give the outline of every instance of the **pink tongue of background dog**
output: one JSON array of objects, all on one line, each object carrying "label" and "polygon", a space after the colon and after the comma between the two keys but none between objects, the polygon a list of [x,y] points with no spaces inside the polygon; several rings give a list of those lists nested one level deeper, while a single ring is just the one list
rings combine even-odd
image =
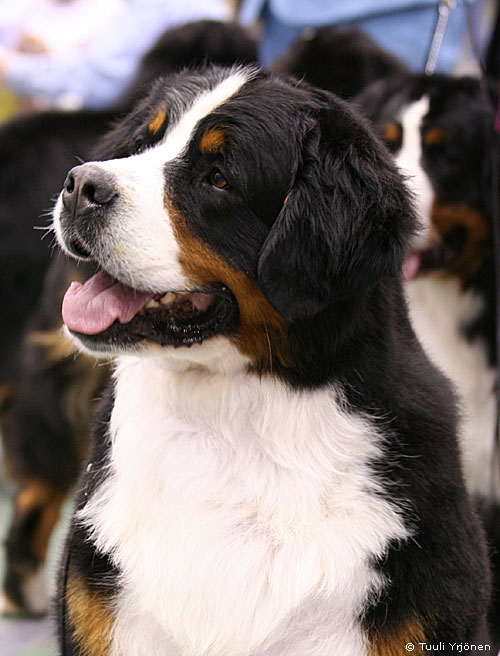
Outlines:
[{"label": "pink tongue of background dog", "polygon": [[402,271],[405,280],[408,281],[413,279],[417,274],[420,268],[422,258],[419,253],[410,253],[407,257],[403,265]]},{"label": "pink tongue of background dog", "polygon": [[84,284],[73,282],[68,289],[64,297],[62,307],[62,316],[64,322],[70,330],[84,334],[93,335],[100,333],[108,328],[117,320],[122,323],[128,323],[144,306],[153,296],[153,294],[137,291],[114,279],[105,272],[101,271],[92,277]]}]

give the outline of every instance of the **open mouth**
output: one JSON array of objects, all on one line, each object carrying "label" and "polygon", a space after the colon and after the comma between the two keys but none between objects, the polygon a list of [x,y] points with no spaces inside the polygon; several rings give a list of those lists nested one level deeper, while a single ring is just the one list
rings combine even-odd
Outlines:
[{"label": "open mouth", "polygon": [[461,255],[465,244],[466,236],[466,229],[462,226],[457,226],[451,230],[436,244],[431,248],[416,252],[411,252],[403,264],[403,276],[407,281],[412,279],[421,274],[437,271],[449,271],[454,265]]},{"label": "open mouth", "polygon": [[238,307],[235,298],[229,289],[220,283],[206,288],[186,291],[168,291],[158,294],[135,290],[101,270],[93,276],[84,284],[73,282],[65,294],[62,310],[63,320],[70,331],[89,344],[101,344],[105,342],[116,347],[123,347],[147,340],[163,346],[182,347],[200,343],[218,334],[230,331],[237,321]]}]

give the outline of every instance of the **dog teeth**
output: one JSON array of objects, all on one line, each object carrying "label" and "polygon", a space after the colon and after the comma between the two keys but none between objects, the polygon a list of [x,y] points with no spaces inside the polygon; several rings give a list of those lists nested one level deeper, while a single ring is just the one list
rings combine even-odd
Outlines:
[{"label": "dog teeth", "polygon": [[156,300],[152,299],[146,304],[145,308],[147,309],[151,309],[159,307],[160,304],[156,301]]},{"label": "dog teeth", "polygon": [[167,292],[160,300],[161,304],[166,304],[164,305],[171,303],[175,300],[176,296],[176,293],[172,292]]}]

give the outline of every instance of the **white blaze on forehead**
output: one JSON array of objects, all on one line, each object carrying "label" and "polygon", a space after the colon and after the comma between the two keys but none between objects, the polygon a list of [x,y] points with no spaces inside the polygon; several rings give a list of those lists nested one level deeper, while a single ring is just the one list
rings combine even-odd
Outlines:
[{"label": "white blaze on forehead", "polygon": [[434,194],[430,181],[421,164],[422,153],[421,128],[423,118],[429,111],[429,97],[424,95],[421,99],[409,105],[403,112],[400,118],[402,129],[402,145],[396,156],[396,163],[407,180],[407,185],[413,193],[415,200],[415,207],[422,229],[417,236],[413,247],[417,249],[425,247],[431,236],[431,226],[430,221],[431,211]]},{"label": "white blaze on forehead", "polygon": [[248,71],[240,70],[231,75],[210,91],[203,93],[194,103],[187,112],[183,114],[173,129],[169,131],[165,140],[161,145],[153,149],[151,153],[160,157],[163,162],[167,162],[181,155],[185,149],[197,124],[205,117],[238,92],[251,76]]},{"label": "white blaze on forehead", "polygon": [[[202,91],[168,131],[163,141],[142,153],[125,158],[90,163],[90,165],[113,174],[118,195],[107,217],[107,223],[101,234],[99,250],[95,255],[107,272],[134,288],[155,292],[189,289],[192,283],[186,277],[179,262],[179,248],[165,202],[164,165],[181,156],[187,147],[198,123],[235,94],[254,74],[252,69],[237,69],[210,90]],[[55,212],[56,232],[61,233],[59,218],[62,203],[58,202]]]},{"label": "white blaze on forehead", "polygon": [[195,128],[200,121],[238,92],[241,88],[252,77],[252,70],[239,70],[229,76],[212,89],[201,93],[194,101],[192,105],[182,114],[176,124],[169,128],[163,141],[142,153],[124,159],[112,160],[100,163],[105,168],[120,170],[138,165],[138,160],[145,161],[161,166],[183,154],[189,143]]}]

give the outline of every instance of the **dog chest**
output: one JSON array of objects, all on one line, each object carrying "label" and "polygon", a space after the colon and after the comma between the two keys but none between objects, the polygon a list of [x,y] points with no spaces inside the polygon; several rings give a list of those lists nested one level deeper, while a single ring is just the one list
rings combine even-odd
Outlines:
[{"label": "dog chest", "polygon": [[[319,633],[342,648],[343,656],[364,654],[364,638],[357,619],[369,595],[381,588],[382,582],[369,563],[373,557],[383,554],[390,540],[408,535],[398,512],[382,495],[368,463],[380,453],[380,438],[368,421],[343,409],[336,392],[292,393],[277,381],[252,378],[247,375],[219,378],[192,373],[176,376],[132,360],[118,370],[116,400],[111,423],[113,442],[110,474],[81,516],[93,529],[98,546],[111,554],[123,573],[115,637],[118,653],[153,654],[156,646],[139,647],[145,636],[138,627],[155,621],[163,638],[161,654],[246,654],[295,654],[282,642],[292,629],[298,637],[292,649],[305,649],[312,625],[327,623]],[[133,651],[122,650],[134,643]]]}]

